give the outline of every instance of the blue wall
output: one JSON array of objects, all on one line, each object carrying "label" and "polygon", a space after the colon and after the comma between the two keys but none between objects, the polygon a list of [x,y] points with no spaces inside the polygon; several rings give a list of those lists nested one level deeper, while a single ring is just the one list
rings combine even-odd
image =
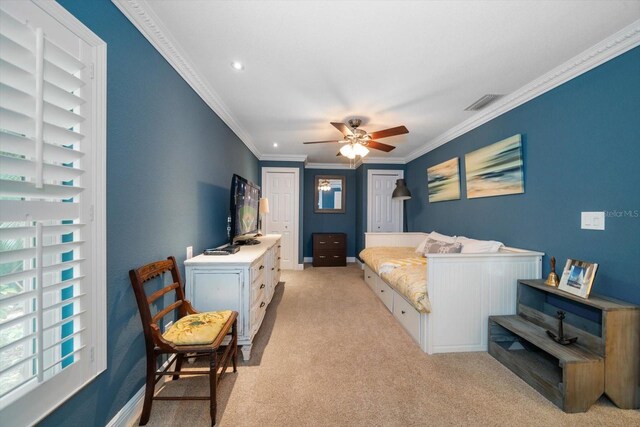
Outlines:
[{"label": "blue wall", "polygon": [[[299,197],[299,201],[301,209],[299,209],[299,222],[301,229],[303,225],[303,211],[302,207],[305,203],[304,182],[305,171],[304,166],[304,162],[276,161],[260,161],[259,164],[260,168],[267,167],[297,168],[299,169],[299,186],[300,192]],[[303,233],[299,229],[298,256],[298,263],[303,265]]]},{"label": "blue wall", "polygon": [[[559,271],[568,257],[600,263],[592,291],[640,304],[640,49],[636,48],[473,130],[408,164],[406,178],[413,198],[407,202],[410,231],[437,231],[477,238],[499,240],[510,246],[539,250],[557,258]],[[525,169],[525,194],[467,200],[464,178],[464,154],[518,133],[522,134]],[[462,200],[433,203],[427,201],[426,168],[457,156],[461,158]],[[580,230],[580,211],[609,211],[605,231]],[[545,257],[544,276],[550,271]]]},{"label": "blue wall", "polygon": [[255,157],[110,1],[82,1],[60,0],[61,4],[108,44],[107,143],[107,264],[108,370],[42,421],[42,425],[61,426],[105,425],[144,384],[145,355],[141,323],[128,276],[128,270],[153,260],[175,255],[180,263],[185,259],[185,247],[193,245],[195,253],[226,242],[226,219],[229,202],[229,190],[232,174],[236,173],[255,182],[259,181],[258,161]]},{"label": "blue wall", "polygon": [[[347,234],[347,257],[354,257],[356,254],[355,250],[356,232],[356,202],[357,198],[356,183],[356,171],[351,169],[307,169],[305,174],[304,183],[305,194],[309,195],[303,205],[304,217],[303,233],[304,237],[304,257],[313,257],[312,244],[312,233],[319,232],[339,232]],[[328,175],[345,176],[346,180],[346,194],[345,213],[314,213],[315,185],[315,177],[318,175]]]}]

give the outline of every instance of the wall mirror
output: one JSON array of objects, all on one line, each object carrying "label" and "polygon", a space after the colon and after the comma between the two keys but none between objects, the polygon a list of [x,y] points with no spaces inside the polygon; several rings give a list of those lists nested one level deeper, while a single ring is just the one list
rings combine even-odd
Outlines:
[{"label": "wall mirror", "polygon": [[323,175],[315,175],[315,198],[314,213],[345,213],[345,194],[346,190],[345,185],[345,176]]}]

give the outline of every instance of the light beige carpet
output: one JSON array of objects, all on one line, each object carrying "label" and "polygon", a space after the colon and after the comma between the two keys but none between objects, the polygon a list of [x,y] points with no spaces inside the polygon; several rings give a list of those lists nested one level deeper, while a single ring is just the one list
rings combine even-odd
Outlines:
[{"label": "light beige carpet", "polygon": [[[618,409],[604,396],[585,414],[565,414],[487,353],[467,353],[427,355],[422,352],[363,281],[362,272],[355,264],[348,267],[316,268],[285,272],[259,332],[255,340],[251,361],[241,362],[237,374],[228,374],[221,382],[218,397],[218,426],[446,426],[450,425],[495,426],[625,426],[640,425],[640,411]],[[155,401],[149,426],[210,426],[207,401],[175,402]],[[182,394],[186,391],[207,395],[207,379],[200,377],[170,382],[160,393]]]}]

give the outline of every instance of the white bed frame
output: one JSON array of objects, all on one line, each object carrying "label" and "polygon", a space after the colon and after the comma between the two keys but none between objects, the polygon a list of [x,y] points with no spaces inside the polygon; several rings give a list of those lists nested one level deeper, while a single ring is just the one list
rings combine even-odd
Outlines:
[{"label": "white bed frame", "polygon": [[[365,280],[425,353],[487,351],[488,315],[516,314],[516,292],[518,279],[541,279],[543,253],[506,247],[497,253],[483,254],[428,254],[427,259],[427,287],[432,311],[427,314],[418,311],[399,293],[392,288],[365,264]],[[428,233],[365,233],[365,247],[398,246],[418,246]]]}]

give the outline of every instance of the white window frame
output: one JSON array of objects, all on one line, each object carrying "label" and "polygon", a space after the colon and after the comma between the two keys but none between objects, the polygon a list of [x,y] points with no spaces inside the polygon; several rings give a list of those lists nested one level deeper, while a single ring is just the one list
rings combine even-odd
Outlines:
[{"label": "white window frame", "polygon": [[95,177],[92,183],[93,198],[91,206],[86,206],[82,209],[91,209],[91,216],[94,224],[91,235],[91,247],[94,258],[89,261],[93,274],[90,280],[92,285],[92,297],[89,303],[92,320],[92,326],[89,336],[91,347],[91,365],[90,372],[75,372],[76,376],[72,381],[80,385],[61,389],[60,385],[69,381],[69,371],[63,370],[53,378],[40,384],[33,390],[9,404],[0,411],[0,419],[12,425],[35,425],[107,369],[107,312],[106,271],[106,119],[107,45],[69,12],[56,2],[47,0],[29,0],[72,32],[91,47],[93,68],[92,103],[92,117],[93,125],[90,137],[93,143],[93,156],[88,160]]}]

